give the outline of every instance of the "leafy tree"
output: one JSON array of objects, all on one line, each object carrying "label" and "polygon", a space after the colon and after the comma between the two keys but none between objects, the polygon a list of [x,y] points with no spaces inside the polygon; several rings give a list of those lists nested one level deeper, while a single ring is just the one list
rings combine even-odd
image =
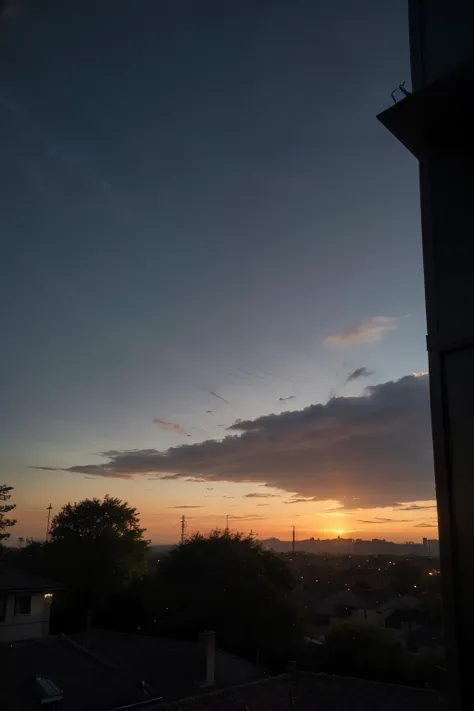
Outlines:
[{"label": "leafy tree", "polygon": [[157,583],[152,604],[162,632],[192,636],[206,628],[215,630],[220,645],[254,658],[257,653],[269,660],[269,655],[283,655],[293,642],[298,632],[296,607],[293,595],[293,575],[281,556],[267,550],[251,536],[216,530],[208,536],[197,534],[171,551],[162,559],[157,572]]},{"label": "leafy tree", "polygon": [[6,518],[6,514],[13,510],[17,506],[15,504],[1,503],[10,501],[12,488],[12,487],[5,485],[0,485],[0,546],[2,540],[8,539],[10,537],[10,533],[6,530],[16,524],[16,520],[14,519]]},{"label": "leafy tree", "polygon": [[347,619],[340,621],[336,621],[331,624],[326,638],[325,653],[325,671],[338,674],[360,676],[368,678],[390,681],[399,679],[404,660],[404,652],[399,642],[392,631],[381,627],[358,620]]},{"label": "leafy tree", "polygon": [[10,549],[6,557],[6,561],[13,567],[35,574],[48,577],[53,575],[54,571],[51,567],[51,562],[48,554],[48,544],[43,541],[36,541],[31,538],[25,538],[25,544],[15,549]]},{"label": "leafy tree", "polygon": [[103,500],[95,499],[86,499],[78,503],[68,504],[54,517],[51,525],[49,542],[45,545],[50,564],[50,569],[55,570],[57,576],[74,592],[78,604],[91,610],[97,608],[105,602],[109,596],[134,579],[143,575],[147,569],[148,543],[144,538],[144,529],[140,528],[139,516],[136,510],[120,500],[107,495]]}]

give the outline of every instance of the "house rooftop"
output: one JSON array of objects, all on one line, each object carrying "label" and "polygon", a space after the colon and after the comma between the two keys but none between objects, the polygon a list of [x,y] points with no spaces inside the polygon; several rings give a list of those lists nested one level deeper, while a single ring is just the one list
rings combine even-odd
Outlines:
[{"label": "house rooftop", "polygon": [[36,687],[38,677],[51,683],[64,694],[60,707],[65,711],[104,711],[124,705],[147,700],[139,681],[131,675],[102,663],[73,644],[66,637],[59,635],[21,643],[5,644],[0,646],[0,666],[2,670],[1,711],[37,711],[40,703]]},{"label": "house rooftop", "polygon": [[300,672],[295,672],[241,686],[214,692],[198,697],[184,699],[152,707],[154,711],[221,711],[240,711],[247,709],[254,711],[335,711],[365,711],[372,708],[381,711],[447,711],[448,706],[444,698],[435,691],[341,677]]},{"label": "house rooftop", "polygon": [[37,575],[12,568],[0,562],[0,592],[48,592],[60,589],[61,586],[52,581]]},{"label": "house rooftop", "polygon": [[[2,711],[36,711],[39,705],[37,676],[49,688],[58,689],[64,694],[61,704],[62,711],[109,711],[123,706],[132,705],[129,710],[154,706],[153,700],[168,702],[174,699],[205,694],[207,690],[203,685],[205,677],[205,659],[203,646],[196,643],[125,634],[109,631],[93,629],[87,633],[68,636],[59,635],[26,642],[0,645],[0,666],[5,683],[0,694]],[[259,667],[245,660],[216,649],[216,686],[221,688],[250,682],[262,675]]]},{"label": "house rooftop", "polygon": [[[195,642],[121,633],[113,631],[93,628],[88,632],[72,635],[71,639],[85,648],[91,653],[121,669],[125,669],[134,674],[136,678],[143,679],[157,690],[167,700],[192,696],[205,692],[202,686],[206,674],[205,653],[203,646]],[[263,677],[263,670],[254,663],[216,648],[215,665],[215,679],[217,688],[223,688],[255,681]]]}]

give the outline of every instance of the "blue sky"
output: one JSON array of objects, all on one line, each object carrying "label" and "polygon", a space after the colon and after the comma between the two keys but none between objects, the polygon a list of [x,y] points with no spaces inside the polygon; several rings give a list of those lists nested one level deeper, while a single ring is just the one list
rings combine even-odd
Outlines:
[{"label": "blue sky", "polygon": [[[426,366],[420,226],[416,162],[374,118],[391,103],[390,91],[409,76],[407,12],[404,3],[376,1],[319,3],[309,0],[152,1],[63,3],[53,0],[42,3],[19,2],[0,24],[0,110],[3,196],[0,228],[4,239],[0,293],[3,346],[0,352],[0,434],[2,479],[15,486],[22,531],[35,532],[43,525],[20,510],[92,495],[117,492],[148,512],[142,481],[87,479],[78,473],[29,469],[33,466],[65,468],[102,461],[99,452],[156,449],[218,438],[237,419],[249,420],[290,407],[297,410],[328,399],[329,395],[361,394],[364,385],[396,380]],[[332,346],[324,340],[378,316],[394,319],[379,339]],[[179,488],[180,501],[195,500],[203,486],[163,481],[155,486],[153,497],[168,506]],[[344,386],[348,374],[362,365],[374,374]],[[154,423],[154,418],[181,425],[181,434]]]}]

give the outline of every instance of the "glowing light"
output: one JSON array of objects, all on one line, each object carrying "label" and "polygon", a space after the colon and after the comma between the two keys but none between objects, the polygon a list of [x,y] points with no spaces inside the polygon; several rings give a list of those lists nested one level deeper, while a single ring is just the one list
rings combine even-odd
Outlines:
[{"label": "glowing light", "polygon": [[345,530],[343,529],[338,529],[337,531],[336,529],[336,534],[339,536],[343,535],[345,532]]}]

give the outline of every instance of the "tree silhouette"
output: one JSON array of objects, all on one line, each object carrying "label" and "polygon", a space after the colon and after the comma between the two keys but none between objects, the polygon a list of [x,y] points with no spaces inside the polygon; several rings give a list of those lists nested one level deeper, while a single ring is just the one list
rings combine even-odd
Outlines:
[{"label": "tree silhouette", "polygon": [[[17,506],[14,504],[0,503],[0,546],[2,540],[8,539],[11,533],[6,530],[16,524],[16,520],[8,518],[5,516]],[[6,502],[10,500],[13,487],[5,485],[0,485],[0,502]]]},{"label": "tree silhouette", "polygon": [[358,676],[389,681],[395,680],[399,677],[404,655],[403,650],[393,631],[382,627],[357,620],[347,619],[340,621],[336,621],[331,624],[326,636],[324,670],[333,673]]},{"label": "tree silhouette", "polygon": [[293,578],[289,568],[281,556],[267,550],[251,536],[216,530],[208,536],[197,534],[169,552],[162,560],[159,566],[152,604],[162,632],[192,636],[204,629],[212,629],[216,631],[220,645],[247,655],[281,654],[292,644],[298,632],[296,607],[293,595]]},{"label": "tree silhouette", "polygon": [[109,596],[134,579],[143,575],[147,569],[148,543],[144,538],[144,529],[140,528],[139,516],[136,510],[120,500],[107,495],[102,501],[96,498],[88,499],[72,504],[68,503],[53,519],[50,530],[50,540],[46,547],[51,564],[50,566],[67,586],[75,591],[79,603],[90,609],[98,608]]}]

